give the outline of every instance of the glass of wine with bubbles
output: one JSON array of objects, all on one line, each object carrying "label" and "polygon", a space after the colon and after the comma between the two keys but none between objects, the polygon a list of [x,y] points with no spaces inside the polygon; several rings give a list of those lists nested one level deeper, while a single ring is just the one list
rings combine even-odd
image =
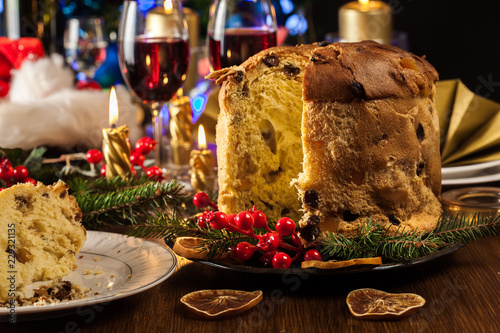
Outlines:
[{"label": "glass of wine with bubbles", "polygon": [[182,5],[179,0],[159,0],[137,1],[128,0],[124,3],[119,25],[118,44],[119,65],[126,83],[130,90],[144,103],[148,105],[152,113],[154,138],[157,143],[156,154],[156,162],[161,168],[168,164],[163,122],[161,110],[164,104],[172,98],[185,81],[190,55],[187,25],[183,12]]},{"label": "glass of wine with bubbles", "polygon": [[218,70],[222,68],[240,64],[248,58],[262,50],[276,46],[277,32],[277,25],[275,11],[270,0],[215,0],[210,9],[208,28],[208,36],[207,41],[208,45],[209,59],[212,70]]}]

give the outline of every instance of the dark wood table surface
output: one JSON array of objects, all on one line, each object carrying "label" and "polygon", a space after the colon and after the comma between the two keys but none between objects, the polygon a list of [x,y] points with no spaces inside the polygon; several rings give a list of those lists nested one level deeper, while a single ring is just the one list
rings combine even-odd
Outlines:
[{"label": "dark wood table surface", "polygon": [[[178,257],[178,270],[166,281],[144,292],[105,304],[100,304],[79,310],[78,314],[71,314],[57,318],[12,324],[0,324],[0,332],[317,332],[500,332],[500,236],[493,236],[470,244],[451,254],[417,266],[389,271],[382,271],[340,276],[284,275],[262,275],[230,271],[201,264]],[[414,316],[398,321],[370,321],[357,319],[351,315],[345,302],[347,294],[355,289],[368,287],[391,292],[410,292],[419,294],[427,300],[426,305]],[[201,289],[214,289],[263,290],[265,299],[256,307],[246,313],[234,318],[215,321],[206,321],[192,318],[184,311],[179,300],[184,294]]]}]

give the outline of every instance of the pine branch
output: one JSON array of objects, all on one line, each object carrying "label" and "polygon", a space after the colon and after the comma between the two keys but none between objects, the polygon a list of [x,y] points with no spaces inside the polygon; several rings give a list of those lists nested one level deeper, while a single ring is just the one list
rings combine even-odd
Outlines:
[{"label": "pine branch", "polygon": [[341,234],[333,233],[328,231],[328,235],[323,239],[323,243],[324,247],[321,251],[323,255],[334,258],[340,258],[346,260],[365,257],[368,255],[366,249],[362,248],[357,240],[352,238],[348,238]]},{"label": "pine branch", "polygon": [[230,249],[236,247],[237,244],[241,242],[248,242],[255,245],[257,242],[255,239],[238,233],[229,232],[225,230],[217,230],[209,228],[205,235],[204,240],[201,245],[204,248],[208,249],[207,254],[207,259],[213,258],[226,252]]},{"label": "pine branch", "polygon": [[456,216],[443,216],[439,221],[437,226],[433,232],[434,236],[439,237],[442,241],[450,244],[459,242],[467,244],[479,238],[495,235],[500,233],[500,216],[489,215],[482,213],[478,213],[468,217],[464,214],[454,215]]},{"label": "pine branch", "polygon": [[198,237],[202,236],[204,232],[199,228],[194,217],[186,219],[180,217],[174,210],[172,213],[160,212],[156,212],[156,217],[149,219],[147,223],[133,226],[132,227],[128,235],[144,238],[165,238],[166,243],[173,243],[177,237],[187,236]]},{"label": "pine branch", "polygon": [[441,239],[426,232],[419,232],[418,229],[410,229],[406,231],[404,227],[396,230],[392,230],[388,227],[386,227],[382,236],[374,252],[379,256],[391,261],[409,261],[435,252],[443,246]]},{"label": "pine branch", "polygon": [[[129,224],[133,225],[145,221],[150,214],[158,209],[165,209],[169,208],[180,212],[189,199],[187,195],[181,193],[182,187],[177,181],[167,183],[150,182],[139,186],[122,186],[128,183],[121,183],[121,187],[112,192],[111,190],[104,193],[95,192],[91,189],[86,190],[81,188],[74,194],[83,214],[83,224],[89,227],[95,227],[100,225],[119,224]],[[108,183],[103,184],[117,184],[122,181],[113,179]]]}]

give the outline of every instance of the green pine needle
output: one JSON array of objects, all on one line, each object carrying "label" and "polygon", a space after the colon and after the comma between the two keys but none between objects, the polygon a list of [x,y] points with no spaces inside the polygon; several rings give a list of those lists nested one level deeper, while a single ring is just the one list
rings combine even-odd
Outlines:
[{"label": "green pine needle", "polygon": [[119,177],[111,179],[102,178],[92,183],[84,181],[74,181],[72,185],[74,185],[74,195],[83,214],[82,221],[85,226],[91,228],[113,224],[124,225],[132,225],[144,222],[156,210],[166,210],[169,208],[175,210],[180,211],[188,204],[190,197],[181,192],[182,186],[176,181],[168,183],[162,183],[150,181],[141,184],[141,180],[124,180]]}]

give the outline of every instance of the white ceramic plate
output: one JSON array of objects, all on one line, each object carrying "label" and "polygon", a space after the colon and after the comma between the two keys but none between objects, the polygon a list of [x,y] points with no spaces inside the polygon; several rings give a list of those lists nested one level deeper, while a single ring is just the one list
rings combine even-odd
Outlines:
[{"label": "white ceramic plate", "polygon": [[462,178],[478,176],[480,174],[488,173],[488,170],[499,171],[500,169],[500,160],[491,161],[487,162],[461,166],[451,167],[446,167],[442,168],[442,173],[443,179],[462,179]]},{"label": "white ceramic plate", "polygon": [[[94,231],[87,231],[87,241],[78,255],[77,264],[77,269],[62,279],[92,289],[88,296],[84,298],[53,304],[33,306],[22,306],[14,308],[17,321],[44,319],[82,312],[87,306],[102,303],[101,306],[106,306],[108,302],[142,292],[157,285],[172,275],[175,271],[177,264],[177,259],[171,250],[154,242],[119,234]],[[0,322],[7,322],[11,320],[10,309],[6,308],[0,308]],[[35,283],[24,288],[27,296],[33,295],[32,290],[43,284],[51,282],[49,281]]]},{"label": "white ceramic plate", "polygon": [[499,160],[469,165],[453,167],[442,168],[442,185],[462,185],[486,183],[500,180],[500,160]]}]

